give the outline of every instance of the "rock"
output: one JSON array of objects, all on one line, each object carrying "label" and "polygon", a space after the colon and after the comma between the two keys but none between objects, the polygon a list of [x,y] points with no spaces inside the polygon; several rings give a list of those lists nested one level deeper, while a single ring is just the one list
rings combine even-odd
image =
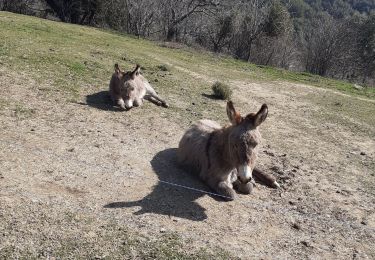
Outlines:
[{"label": "rock", "polygon": [[362,151],[363,152],[359,152],[361,153],[359,154],[363,156],[366,155],[366,153]]},{"label": "rock", "polygon": [[301,244],[307,247],[310,247],[310,243],[307,241],[304,240],[300,242]]},{"label": "rock", "polygon": [[68,151],[70,152],[72,152],[76,149],[74,148],[69,148]]},{"label": "rock", "polygon": [[301,227],[299,223],[294,223],[293,222],[292,227],[297,230],[301,230]]},{"label": "rock", "polygon": [[358,90],[362,90],[363,88],[363,87],[357,84],[354,84],[353,87]]},{"label": "rock", "polygon": [[264,154],[265,153],[270,156],[273,157],[276,155],[272,152],[267,150],[264,150]]}]

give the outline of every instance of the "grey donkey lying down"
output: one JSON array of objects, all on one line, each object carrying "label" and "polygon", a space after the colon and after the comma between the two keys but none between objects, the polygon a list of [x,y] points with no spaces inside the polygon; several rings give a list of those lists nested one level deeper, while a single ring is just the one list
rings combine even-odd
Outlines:
[{"label": "grey donkey lying down", "polygon": [[268,107],[264,103],[257,113],[251,113],[243,117],[235,110],[233,103],[230,100],[227,104],[227,114],[231,125],[227,127],[222,127],[216,122],[209,120],[202,120],[198,122],[186,131],[179,143],[177,154],[179,163],[186,166],[193,171],[199,174],[199,177],[211,188],[229,200],[235,199],[236,193],[234,189],[242,193],[250,194],[253,188],[253,175],[262,182],[271,187],[278,188],[279,186],[274,177],[254,168],[257,157],[259,144],[261,141],[261,136],[258,127],[263,123],[267,116],[268,112]]},{"label": "grey donkey lying down", "polygon": [[121,106],[120,107],[125,110],[134,107],[141,106],[144,98],[158,105],[165,107],[170,107],[163,99],[159,97],[157,93],[146,79],[146,78],[141,75],[140,70],[140,66],[136,64],[136,68],[132,71],[125,72],[119,68],[118,64],[115,64],[114,68],[115,70],[110,81],[109,87],[109,91],[111,98],[115,105]]}]

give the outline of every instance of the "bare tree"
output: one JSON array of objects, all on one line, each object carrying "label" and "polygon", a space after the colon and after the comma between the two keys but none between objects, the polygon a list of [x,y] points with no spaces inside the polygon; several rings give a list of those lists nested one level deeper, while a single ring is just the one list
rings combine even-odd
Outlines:
[{"label": "bare tree", "polygon": [[312,25],[306,35],[306,70],[312,73],[317,74],[323,76],[327,75],[328,71],[334,63],[334,58],[338,55],[340,55],[340,45],[347,36],[347,33],[344,29],[343,24],[335,20],[331,17],[327,15],[322,15],[315,19]]},{"label": "bare tree", "polygon": [[160,2],[160,7],[162,10],[162,15],[164,23],[165,37],[167,41],[175,40],[178,35],[178,26],[194,14],[201,13],[205,13],[210,12],[210,8],[215,8],[218,4],[218,2],[213,0],[183,0],[179,1],[169,0],[165,0]]},{"label": "bare tree", "polygon": [[269,1],[263,0],[250,0],[246,2],[238,4],[233,12],[238,13],[240,18],[239,21],[238,30],[233,38],[234,55],[239,58],[250,62],[251,56],[251,52],[252,46],[256,39],[260,36],[263,31],[267,21],[270,5]]}]

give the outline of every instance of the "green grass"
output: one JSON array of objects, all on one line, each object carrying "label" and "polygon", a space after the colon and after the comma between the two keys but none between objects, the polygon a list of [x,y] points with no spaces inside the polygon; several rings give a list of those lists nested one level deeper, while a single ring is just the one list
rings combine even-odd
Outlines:
[{"label": "green grass", "polygon": [[[0,259],[39,259],[43,258],[70,259],[172,259],[191,260],[195,259],[204,260],[216,259],[220,260],[229,259],[239,259],[226,252],[219,248],[214,248],[209,250],[204,248],[192,249],[185,245],[182,239],[176,233],[170,232],[163,233],[152,236],[146,236],[132,231],[115,222],[111,221],[103,223],[97,223],[95,218],[80,215],[78,219],[76,214],[72,212],[63,212],[65,213],[53,218],[47,215],[39,215],[34,219],[37,221],[22,233],[26,236],[36,236],[35,244],[21,245],[23,246],[6,245],[0,248]],[[47,225],[56,231],[52,233],[47,230],[36,234],[32,233],[38,230],[38,225]],[[18,233],[9,225],[7,232],[13,237],[13,232]],[[88,222],[92,226],[85,226]]]},{"label": "green grass", "polygon": [[30,117],[34,115],[35,113],[35,109],[28,108],[23,105],[19,104],[16,104],[14,109],[13,109],[15,117],[17,117],[19,119],[25,119]]}]

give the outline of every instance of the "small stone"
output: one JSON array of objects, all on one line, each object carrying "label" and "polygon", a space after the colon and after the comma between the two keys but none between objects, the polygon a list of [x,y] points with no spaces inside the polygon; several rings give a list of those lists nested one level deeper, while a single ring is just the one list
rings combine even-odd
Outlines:
[{"label": "small stone", "polygon": [[369,223],[365,220],[362,220],[361,223],[363,225],[367,225]]},{"label": "small stone", "polygon": [[29,131],[35,131],[35,129],[33,128]]},{"label": "small stone", "polygon": [[301,227],[299,223],[293,223],[292,227],[297,230],[301,230]]},{"label": "small stone", "polygon": [[165,233],[167,231],[163,228],[161,228],[160,231],[160,233]]},{"label": "small stone", "polygon": [[301,244],[307,247],[311,246],[310,245],[310,243],[306,241],[301,241]]},{"label": "small stone", "polygon": [[192,101],[192,105],[195,105],[194,101],[193,103]]},{"label": "small stone", "polygon": [[264,154],[265,153],[270,156],[273,157],[276,155],[272,152],[267,150],[264,150]]},{"label": "small stone", "polygon": [[95,144],[94,146],[98,148],[100,147],[100,144]]},{"label": "small stone", "polygon": [[366,153],[362,151],[363,152],[359,152],[361,153],[359,154],[363,156],[366,155]]},{"label": "small stone", "polygon": [[72,152],[76,149],[74,148],[69,148],[68,151],[70,152]]},{"label": "small stone", "polygon": [[154,82],[158,82],[158,79],[155,79]]}]

